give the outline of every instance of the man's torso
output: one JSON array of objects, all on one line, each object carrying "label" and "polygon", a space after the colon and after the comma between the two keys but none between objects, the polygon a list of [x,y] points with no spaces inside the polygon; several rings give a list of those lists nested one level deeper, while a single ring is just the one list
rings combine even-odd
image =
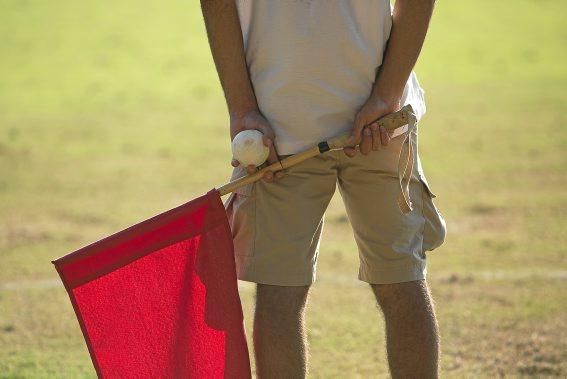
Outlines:
[{"label": "man's torso", "polygon": [[[261,0],[237,0],[250,76],[260,109],[274,128],[279,154],[294,154],[318,142],[348,131],[352,128],[355,113],[369,97],[388,39],[392,23],[390,4],[388,0],[358,0],[354,1],[334,0],[289,0],[283,1]],[[419,118],[424,112],[423,93],[413,73],[404,92],[403,103],[411,103]]]}]

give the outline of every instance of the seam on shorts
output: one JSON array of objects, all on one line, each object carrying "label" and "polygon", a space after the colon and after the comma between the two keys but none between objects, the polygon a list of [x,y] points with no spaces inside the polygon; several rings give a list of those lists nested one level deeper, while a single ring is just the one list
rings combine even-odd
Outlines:
[{"label": "seam on shorts", "polygon": [[426,255],[424,249],[425,229],[427,222],[425,215],[424,209],[425,207],[425,193],[427,190],[424,183],[423,183],[420,178],[420,182],[422,194],[422,202],[421,213],[423,221],[423,224],[421,232],[422,241],[421,242],[421,254],[420,254],[423,259],[426,259]]},{"label": "seam on shorts", "polygon": [[292,278],[286,277],[285,280],[274,280],[270,278],[268,279],[264,276],[260,276],[247,272],[239,275],[238,280],[254,283],[278,286],[305,286],[314,284],[316,281],[316,275],[314,272],[307,281],[304,277],[294,277]]},{"label": "seam on shorts", "polygon": [[[414,280],[418,280],[426,277],[427,273],[427,267],[425,263],[415,262],[411,264],[397,267],[395,269],[369,270],[359,270],[358,278],[362,281],[375,284],[379,284],[379,282],[390,283],[400,283],[411,277]],[[381,280],[376,281],[376,278],[372,279],[373,276],[382,276]],[[406,278],[401,281],[397,281],[400,276],[404,276]],[[398,276],[398,279],[391,280],[391,279]],[[390,280],[384,280],[384,278],[390,278]]]},{"label": "seam on shorts", "polygon": [[400,270],[405,269],[418,267],[421,268],[426,265],[424,264],[426,263],[417,262],[413,262],[411,263],[402,265],[391,268],[383,269],[372,269],[372,271],[385,272],[390,272],[393,270]]},{"label": "seam on shorts", "polygon": [[256,255],[256,241],[258,233],[257,216],[257,188],[256,183],[252,183],[251,194],[253,202],[254,210],[254,234],[252,247],[252,251],[250,255],[250,257],[252,257]]},{"label": "seam on shorts", "polygon": [[[416,167],[418,182],[420,186],[421,190],[421,196],[422,202],[421,211],[421,215],[423,222],[421,230],[421,237],[422,237],[420,253],[422,259],[426,259],[425,248],[424,250],[425,229],[427,222],[425,215],[425,192],[427,192],[427,195],[430,196],[430,191],[428,187],[422,178],[423,173]],[[416,141],[416,147],[415,151],[416,153],[415,161],[418,162],[419,160],[419,138],[417,130],[415,131]]]}]

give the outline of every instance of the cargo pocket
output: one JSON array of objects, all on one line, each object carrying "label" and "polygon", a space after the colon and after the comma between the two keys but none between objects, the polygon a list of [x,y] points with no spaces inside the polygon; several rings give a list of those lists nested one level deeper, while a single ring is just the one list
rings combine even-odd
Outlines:
[{"label": "cargo pocket", "polygon": [[[229,197],[224,204],[233,239],[234,253],[238,279],[246,272],[247,267],[250,263],[249,259],[254,254],[256,231],[256,200],[254,194],[255,183],[253,183],[236,189]],[[246,169],[239,166],[234,169],[231,177],[231,181],[235,180],[246,175]]]},{"label": "cargo pocket", "polygon": [[[226,201],[225,200],[224,206],[227,212],[231,211],[232,205],[237,197],[240,196],[248,197],[251,196],[254,184],[253,183],[241,187],[237,189],[231,193]],[[231,182],[246,175],[247,175],[246,169],[240,166],[236,166],[233,170],[230,180]]]},{"label": "cargo pocket", "polygon": [[423,252],[427,251],[431,251],[442,245],[446,236],[446,222],[432,200],[437,196],[433,192],[421,169],[418,172],[418,177],[423,187],[424,194],[423,199],[423,214],[425,221],[423,236]]}]

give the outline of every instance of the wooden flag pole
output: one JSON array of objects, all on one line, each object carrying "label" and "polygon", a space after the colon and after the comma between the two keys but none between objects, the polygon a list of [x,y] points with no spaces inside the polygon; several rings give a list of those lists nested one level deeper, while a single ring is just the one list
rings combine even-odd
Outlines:
[{"label": "wooden flag pole", "polygon": [[[266,172],[274,172],[291,167],[308,159],[330,150],[343,149],[351,134],[344,134],[335,138],[322,142],[315,146],[303,152],[292,155],[263,168],[252,174],[247,175],[226,184],[217,188],[217,190],[221,196],[228,194],[243,186],[253,183],[261,179]],[[378,126],[384,126],[387,131],[391,132],[398,128],[408,124],[410,115],[413,111],[411,105],[406,105],[398,111],[387,115],[377,120]]]}]

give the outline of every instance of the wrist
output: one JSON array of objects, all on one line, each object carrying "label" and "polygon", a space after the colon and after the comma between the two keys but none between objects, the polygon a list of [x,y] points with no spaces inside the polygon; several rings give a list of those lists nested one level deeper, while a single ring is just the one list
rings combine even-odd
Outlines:
[{"label": "wrist", "polygon": [[233,107],[233,108],[229,107],[229,116],[231,121],[237,120],[241,119],[252,112],[259,113],[259,109],[257,105],[255,104],[251,104],[246,106]]},{"label": "wrist", "polygon": [[383,103],[388,112],[395,112],[401,108],[401,101],[403,92],[399,93],[391,91],[376,90],[372,92],[370,97],[371,101],[379,102]]},{"label": "wrist", "polygon": [[[379,75],[373,87],[372,92],[372,97],[381,99],[389,108],[396,108],[392,111],[397,111],[401,106],[401,102],[406,82],[398,80],[386,80],[386,77],[383,75]],[[390,75],[390,79],[392,79],[392,75]]]}]

